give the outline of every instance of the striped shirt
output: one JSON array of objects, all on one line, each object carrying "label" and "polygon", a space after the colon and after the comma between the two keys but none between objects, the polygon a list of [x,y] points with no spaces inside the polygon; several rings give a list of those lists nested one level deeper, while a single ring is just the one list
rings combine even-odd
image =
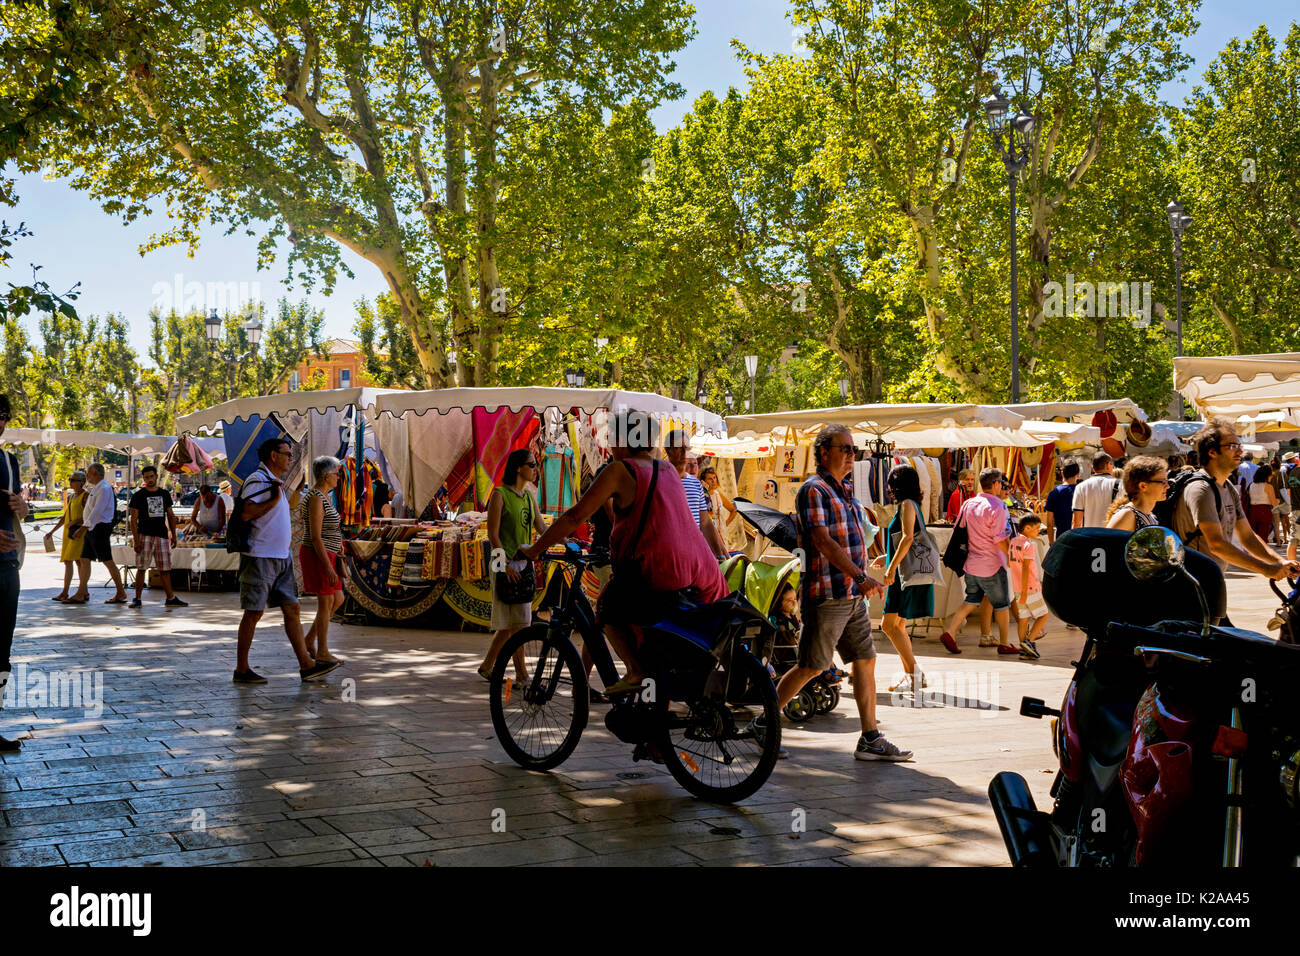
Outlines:
[{"label": "striped shirt", "polygon": [[804,598],[813,600],[842,599],[860,596],[857,586],[825,556],[819,553],[812,542],[812,531],[818,527],[825,527],[833,540],[843,548],[854,565],[865,570],[867,563],[867,550],[859,512],[854,499],[851,479],[847,477],[839,483],[824,470],[819,468],[817,474],[808,478],[799,489],[796,509],[802,547],[806,555],[807,568],[802,577]]},{"label": "striped shirt", "polygon": [[708,498],[698,477],[686,473],[681,479],[691,513],[698,525],[701,513],[710,510]]},{"label": "striped shirt", "polygon": [[315,488],[311,488],[303,497],[300,506],[300,511],[304,529],[303,544],[309,548],[313,545],[310,536],[310,504],[313,496],[321,498],[323,505],[323,512],[320,533],[326,551],[332,554],[341,554],[343,549],[343,541],[340,524],[340,516],[331,498]]}]

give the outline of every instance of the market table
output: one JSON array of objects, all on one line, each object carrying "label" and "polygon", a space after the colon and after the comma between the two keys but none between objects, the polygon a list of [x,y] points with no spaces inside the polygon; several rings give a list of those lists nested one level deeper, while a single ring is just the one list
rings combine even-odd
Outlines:
[{"label": "market table", "polygon": [[[221,572],[238,572],[240,554],[227,552],[223,545],[218,547],[192,548],[183,546],[172,549],[171,560],[173,572],[199,576],[201,584],[203,575]],[[136,567],[136,552],[128,545],[113,545],[112,550],[113,561],[121,568],[134,572]],[[124,580],[125,585],[130,586],[134,582]]]}]

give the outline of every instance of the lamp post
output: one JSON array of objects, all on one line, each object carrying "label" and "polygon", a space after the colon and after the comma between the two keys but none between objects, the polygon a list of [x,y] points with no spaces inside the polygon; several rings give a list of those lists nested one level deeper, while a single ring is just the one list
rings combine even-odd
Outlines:
[{"label": "lamp post", "polygon": [[581,388],[585,387],[585,371],[582,369],[566,368],[564,372],[565,381],[569,387]]},{"label": "lamp post", "polygon": [[848,393],[850,385],[850,380],[847,378],[840,378],[838,384],[842,400],[842,401],[847,402],[848,398]]},{"label": "lamp post", "polygon": [[725,389],[724,400],[725,406],[729,414],[734,404],[734,396],[729,386]]},{"label": "lamp post", "polygon": [[241,327],[250,348],[244,353],[238,353],[234,341],[225,346],[221,345],[224,323],[213,307],[204,322],[205,336],[211,351],[226,363],[228,371],[227,400],[233,399],[236,386],[236,375],[239,365],[256,353],[263,327],[261,321],[250,307],[250,317]]},{"label": "lamp post", "polygon": [[[1183,206],[1176,199],[1168,204],[1166,211],[1173,238],[1173,247],[1176,282],[1176,324],[1177,346],[1176,355],[1183,356],[1183,328],[1181,308],[1181,272],[1182,250],[1181,242],[1184,231],[1192,225],[1192,217],[1186,214]],[[1185,413],[1184,399],[1181,393],[1176,393],[1175,420],[1182,421]]]},{"label": "lamp post", "polygon": [[1008,173],[1010,197],[1010,249],[1011,271],[1010,291],[1011,349],[1011,394],[1013,403],[1020,402],[1017,262],[1016,207],[1016,185],[1018,176],[1027,164],[1030,155],[1028,137],[1037,122],[1032,115],[1019,112],[1009,112],[1010,102],[1002,96],[997,87],[983,103],[989,130]]},{"label": "lamp post", "polygon": [[750,396],[746,410],[748,411],[754,407],[755,395],[755,382],[758,358],[756,355],[746,355],[744,358],[744,365],[750,384]]}]

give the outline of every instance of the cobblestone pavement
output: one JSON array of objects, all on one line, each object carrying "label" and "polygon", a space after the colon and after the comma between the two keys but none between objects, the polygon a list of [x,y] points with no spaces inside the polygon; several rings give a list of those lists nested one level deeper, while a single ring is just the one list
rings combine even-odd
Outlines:
[{"label": "cobblestone pavement", "polygon": [[[1016,715],[1022,694],[1059,701],[1082,637],[1055,622],[1034,665],[976,649],[968,626],[961,657],[947,655],[934,637],[914,642],[932,686],[931,707],[884,691],[900,668],[884,638],[878,678],[881,727],[886,736],[917,754],[912,764],[861,763],[851,759],[859,727],[849,694],[834,713],[782,731],[790,754],[759,793],[735,808],[712,805],[689,797],[660,766],[632,762],[629,748],[605,732],[599,707],[573,758],[550,774],[526,772],[507,760],[492,732],[484,683],[473,673],[487,641],[485,635],[335,625],[330,646],[348,663],[322,682],[303,685],[276,616],[267,615],[254,643],[252,662],[271,682],[258,688],[232,685],[237,595],[221,593],[188,594],[192,607],[166,612],[159,591],[148,591],[143,611],[102,605],[109,592],[94,586],[92,604],[72,608],[50,602],[62,570],[52,556],[31,552],[25,572],[11,683],[32,689],[38,673],[89,671],[102,680],[102,712],[20,699],[1,715],[0,731],[25,737],[21,754],[5,757],[0,779],[0,865],[275,865],[404,866],[592,864],[607,865],[1004,865],[1005,853],[985,794],[989,778],[1004,768],[1024,773],[1040,802],[1046,800],[1054,766],[1047,724]],[[1239,625],[1262,629],[1275,603],[1262,578],[1232,576],[1232,616]],[[355,682],[355,701],[344,701],[345,678]]]}]

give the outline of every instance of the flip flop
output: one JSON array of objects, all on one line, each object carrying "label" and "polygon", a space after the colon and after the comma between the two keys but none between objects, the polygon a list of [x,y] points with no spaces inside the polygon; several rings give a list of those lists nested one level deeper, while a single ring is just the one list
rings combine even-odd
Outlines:
[{"label": "flip flop", "polygon": [[640,692],[644,686],[644,682],[629,682],[626,678],[622,678],[614,684],[605,689],[605,696],[609,698]]},{"label": "flip flop", "polygon": [[481,666],[475,672],[484,680],[490,683],[492,678],[490,673],[485,673]]},{"label": "flip flop", "polygon": [[68,598],[59,603],[72,604],[86,604],[89,600],[89,596],[79,599],[73,598]]},{"label": "flip flop", "polygon": [[51,597],[51,600],[57,602],[62,603],[68,600],[68,596],[61,596],[57,595]]},{"label": "flip flop", "polygon": [[128,603],[128,599],[124,597],[117,597],[110,599],[106,600],[104,603],[109,605],[124,604]]}]

